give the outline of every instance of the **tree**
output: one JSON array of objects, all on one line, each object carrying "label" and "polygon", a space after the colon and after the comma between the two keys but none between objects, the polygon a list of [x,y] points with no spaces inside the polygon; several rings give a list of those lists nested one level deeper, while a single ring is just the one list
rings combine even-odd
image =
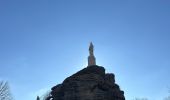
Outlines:
[{"label": "tree", "polygon": [[[170,95],[166,97],[165,96],[164,100],[170,100]],[[168,86],[168,93],[170,93],[170,88]]]},{"label": "tree", "polygon": [[8,83],[3,81],[0,81],[0,100],[12,100],[12,98],[9,87]]},{"label": "tree", "polygon": [[149,100],[146,98],[136,98],[133,100]]},{"label": "tree", "polygon": [[43,100],[48,100],[50,97],[50,91],[47,91],[43,96]]},{"label": "tree", "polygon": [[36,100],[40,100],[40,97],[38,95]]},{"label": "tree", "polygon": [[164,99],[165,100],[170,100],[170,96],[169,96]]}]

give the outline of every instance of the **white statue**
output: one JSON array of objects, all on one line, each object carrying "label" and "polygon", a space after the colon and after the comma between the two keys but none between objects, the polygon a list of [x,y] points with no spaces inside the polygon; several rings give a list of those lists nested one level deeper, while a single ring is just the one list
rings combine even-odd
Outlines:
[{"label": "white statue", "polygon": [[88,62],[88,66],[95,65],[96,65],[95,57],[94,56],[93,51],[94,47],[91,41],[89,48],[89,53]]}]

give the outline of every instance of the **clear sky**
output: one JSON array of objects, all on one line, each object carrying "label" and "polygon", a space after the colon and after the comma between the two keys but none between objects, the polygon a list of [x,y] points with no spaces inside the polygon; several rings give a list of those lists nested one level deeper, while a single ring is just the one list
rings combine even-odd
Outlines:
[{"label": "clear sky", "polygon": [[168,87],[170,87],[170,0],[19,0],[0,0],[0,80],[8,80],[13,95],[16,100],[35,100],[36,95],[40,95],[55,85],[60,83],[67,77],[87,66],[88,47],[91,40],[95,47],[95,53],[97,64],[105,67],[107,72],[114,73],[116,77],[116,81],[120,86],[122,90],[124,90],[126,99],[131,100],[135,97],[146,97],[152,100],[161,100],[166,96],[168,96]]}]

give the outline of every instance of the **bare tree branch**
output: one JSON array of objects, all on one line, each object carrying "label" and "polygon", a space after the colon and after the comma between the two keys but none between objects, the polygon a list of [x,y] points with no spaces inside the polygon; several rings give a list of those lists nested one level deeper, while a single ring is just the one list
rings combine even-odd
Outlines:
[{"label": "bare tree branch", "polygon": [[12,100],[12,98],[9,88],[8,83],[3,81],[0,81],[0,100]]}]

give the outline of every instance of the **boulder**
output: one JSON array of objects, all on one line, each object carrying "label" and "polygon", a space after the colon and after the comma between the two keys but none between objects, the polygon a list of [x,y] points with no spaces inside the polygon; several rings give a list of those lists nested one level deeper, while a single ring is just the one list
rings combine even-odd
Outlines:
[{"label": "boulder", "polygon": [[110,73],[105,73],[105,71],[104,67],[99,66],[95,65],[91,65],[93,66],[89,66],[81,70],[69,77],[65,79],[62,83],[55,86],[51,89],[51,97],[49,97],[49,100],[125,100],[124,93],[115,82],[115,75]]}]

